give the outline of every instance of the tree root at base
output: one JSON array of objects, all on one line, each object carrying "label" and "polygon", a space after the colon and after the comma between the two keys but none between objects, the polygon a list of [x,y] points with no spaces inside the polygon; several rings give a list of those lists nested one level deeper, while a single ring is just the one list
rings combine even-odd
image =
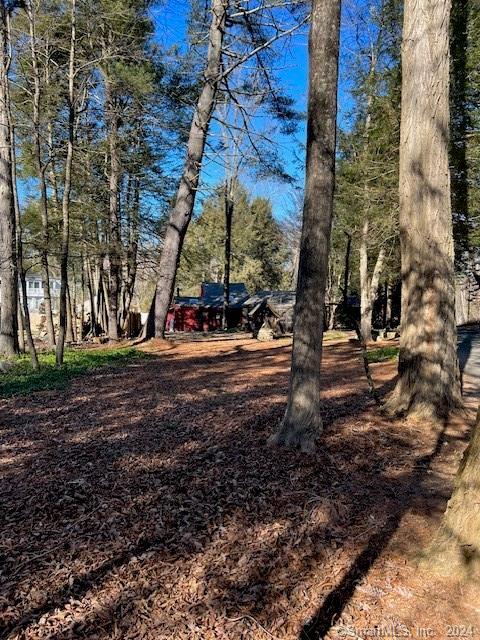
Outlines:
[{"label": "tree root at base", "polygon": [[294,424],[285,417],[279,428],[268,440],[268,445],[299,449],[304,453],[311,454],[315,452],[316,448],[316,442],[323,431],[322,423],[320,418],[315,418],[314,420],[304,421]]}]

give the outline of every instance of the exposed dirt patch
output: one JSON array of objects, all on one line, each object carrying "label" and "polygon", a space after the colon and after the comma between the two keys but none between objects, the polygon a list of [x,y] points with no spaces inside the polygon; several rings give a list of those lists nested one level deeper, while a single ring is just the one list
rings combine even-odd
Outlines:
[{"label": "exposed dirt patch", "polygon": [[[315,457],[266,447],[267,438],[282,416],[287,392],[290,340],[264,343],[243,339],[206,343],[148,343],[144,348],[157,356],[136,362],[122,370],[102,370],[74,382],[67,391],[42,393],[1,402],[0,501],[2,506],[0,623],[6,638],[65,640],[69,638],[168,639],[319,638],[391,636],[407,627],[415,638],[415,627],[432,628],[439,638],[447,637],[447,625],[480,625],[480,594],[478,588],[420,574],[412,564],[416,553],[430,539],[450,493],[453,476],[466,442],[472,415],[437,428],[385,420],[370,400],[357,347],[345,342],[324,347],[324,419],[326,428],[321,447]],[[391,386],[396,365],[390,362],[372,365],[375,382],[384,393]]]}]

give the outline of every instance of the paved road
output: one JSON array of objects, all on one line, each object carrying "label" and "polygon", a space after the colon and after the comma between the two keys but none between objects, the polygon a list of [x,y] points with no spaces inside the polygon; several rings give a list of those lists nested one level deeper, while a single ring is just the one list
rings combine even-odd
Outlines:
[{"label": "paved road", "polygon": [[464,388],[464,396],[476,397],[480,396],[480,328],[476,326],[465,328],[459,328],[458,333],[458,350],[460,370],[465,383]]}]

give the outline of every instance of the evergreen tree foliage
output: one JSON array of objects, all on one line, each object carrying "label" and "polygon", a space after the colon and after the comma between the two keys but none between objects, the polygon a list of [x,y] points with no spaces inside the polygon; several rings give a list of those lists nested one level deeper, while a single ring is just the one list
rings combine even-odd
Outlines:
[{"label": "evergreen tree foliage", "polygon": [[478,251],[480,244],[480,231],[476,216],[480,203],[479,189],[480,179],[480,143],[478,133],[480,129],[480,4],[472,0],[461,0],[452,4],[450,39],[451,62],[450,101],[451,124],[450,137],[452,208],[454,227],[457,270],[477,273]]},{"label": "evergreen tree foliage", "polygon": [[[278,289],[282,283],[287,255],[285,244],[280,225],[274,219],[270,202],[264,198],[251,198],[244,187],[238,186],[235,195],[235,211],[232,230],[231,282],[244,282],[251,293],[263,289]],[[182,295],[197,295],[201,281],[223,282],[225,222],[223,189],[219,188],[215,194],[204,202],[201,213],[193,222],[185,243],[179,270],[177,285]]]}]

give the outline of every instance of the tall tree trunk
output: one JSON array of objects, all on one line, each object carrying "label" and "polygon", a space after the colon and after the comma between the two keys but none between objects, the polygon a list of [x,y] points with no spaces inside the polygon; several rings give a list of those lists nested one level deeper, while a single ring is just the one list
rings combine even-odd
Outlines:
[{"label": "tall tree trunk", "polygon": [[129,216],[129,242],[127,252],[127,272],[123,290],[122,321],[122,329],[125,329],[127,325],[127,320],[132,300],[136,281],[138,261],[138,249],[140,226],[140,181],[137,175],[132,178],[133,188],[132,199]]},{"label": "tall tree trunk", "polygon": [[392,413],[414,415],[424,418],[445,418],[451,409],[461,402],[456,344],[455,301],[453,246],[448,155],[449,139],[449,0],[405,0],[402,54],[402,85],[400,163],[400,235],[402,262],[402,312],[398,383],[386,406]]},{"label": "tall tree trunk", "polygon": [[25,353],[25,336],[24,319],[22,311],[22,307],[20,297],[20,291],[17,300],[17,316],[18,338],[18,349],[20,353]]},{"label": "tall tree trunk", "polygon": [[386,295],[386,309],[385,326],[392,328],[392,304],[393,290],[391,285],[387,282]]},{"label": "tall tree trunk", "polygon": [[12,183],[16,228],[16,248],[18,272],[20,287],[20,298],[25,335],[33,370],[39,370],[39,363],[33,338],[31,327],[30,314],[28,306],[26,275],[23,259],[23,249],[22,230],[20,210],[17,187],[16,161],[15,144],[15,130],[10,116],[11,154]]},{"label": "tall tree trunk", "polygon": [[[340,303],[337,297],[332,302],[330,306],[330,310],[328,328],[329,332],[335,328],[336,314],[338,308]],[[342,273],[339,273],[337,277],[336,290],[341,292],[342,289],[341,284],[342,277]]]},{"label": "tall tree trunk", "polygon": [[72,307],[74,307],[70,293],[70,287],[67,283],[66,300],[66,314],[67,318],[66,335],[66,342],[71,344],[76,341],[75,332],[74,315]]},{"label": "tall tree trunk", "polygon": [[348,292],[350,277],[350,262],[351,248],[352,238],[349,233],[345,232],[347,238],[347,242],[345,254],[344,279],[343,277],[343,303],[346,308],[348,301]]},{"label": "tall tree trunk", "polygon": [[231,255],[231,245],[232,225],[234,208],[233,189],[232,181],[226,181],[225,186],[225,225],[224,266],[223,289],[223,313],[222,322],[224,330],[228,329],[228,312],[230,301],[230,277]]},{"label": "tall tree trunk", "polygon": [[378,289],[380,277],[383,269],[385,254],[385,249],[381,248],[378,254],[373,273],[371,279],[368,270],[368,248],[369,222],[367,218],[364,222],[360,243],[360,276],[361,306],[360,329],[364,343],[367,344],[372,341],[372,322],[373,306]]},{"label": "tall tree trunk", "polygon": [[39,363],[33,338],[31,327],[30,314],[28,306],[26,275],[23,258],[23,249],[22,226],[17,186],[16,159],[16,153],[15,130],[12,117],[11,110],[9,111],[10,151],[13,200],[15,220],[16,244],[16,251],[18,278],[20,286],[19,289],[20,313],[19,314],[22,318],[24,332],[33,370],[39,370]]},{"label": "tall tree trunk", "polygon": [[117,341],[119,337],[119,319],[118,315],[120,272],[121,268],[120,245],[119,191],[120,187],[121,167],[118,130],[119,124],[119,119],[116,108],[111,80],[106,73],[105,78],[105,115],[108,126],[108,144],[110,160],[109,185],[109,226],[108,249],[108,289],[106,297],[108,317],[108,336],[110,341]]},{"label": "tall tree trunk", "polygon": [[439,529],[421,562],[424,567],[442,574],[454,575],[458,578],[480,580],[480,406],[470,442],[465,452],[456,477],[454,489]]},{"label": "tall tree trunk", "polygon": [[332,331],[334,329],[335,325],[335,316],[338,306],[338,304],[332,304],[330,307],[329,312],[328,327],[328,331]]},{"label": "tall tree trunk", "polygon": [[[365,177],[363,192],[364,192],[364,221],[361,234],[359,251],[360,299],[361,306],[360,327],[363,343],[365,345],[372,341],[372,308],[373,302],[371,292],[371,285],[368,268],[369,220],[371,205],[370,192],[367,178]],[[366,117],[365,116],[363,153],[365,162],[368,162],[368,149],[372,116],[372,108],[374,96],[375,76],[378,57],[378,50],[380,46],[382,30],[380,29],[376,41],[376,46],[371,48],[370,65],[367,84]]]},{"label": "tall tree trunk", "polygon": [[163,248],[160,261],[156,292],[155,311],[155,333],[157,337],[163,336],[168,311],[172,298],[176,273],[184,239],[193,211],[208,130],[215,106],[222,69],[222,49],[228,5],[228,0],[212,0],[212,12],[204,84],[194,112],[189,135],[186,160],[177,193],[174,206],[171,212],[165,235]]},{"label": "tall tree trunk", "polygon": [[107,304],[107,300],[109,292],[106,280],[109,277],[105,275],[105,270],[101,264],[98,271],[97,301],[97,312],[96,310],[97,321],[102,328],[103,332],[108,333],[108,322],[109,318]]},{"label": "tall tree trunk", "polygon": [[300,248],[299,246],[295,249],[294,253],[291,282],[291,288],[294,292],[296,290],[298,279],[298,273],[300,253]]},{"label": "tall tree trunk", "polygon": [[84,337],[85,310],[85,262],[83,252],[81,255],[81,303],[80,326],[79,338],[81,342]]},{"label": "tall tree trunk", "polygon": [[370,292],[370,282],[368,270],[368,249],[369,221],[367,217],[363,224],[360,240],[359,252],[360,296],[360,328],[363,340],[367,345],[372,339],[371,326],[372,310]]},{"label": "tall tree trunk", "polygon": [[9,45],[8,23],[9,15],[7,7],[3,1],[0,5],[0,16],[1,20],[0,29],[0,306],[0,355],[11,357],[15,355],[18,349],[17,332],[17,301],[18,297],[15,252],[15,221],[12,182],[11,163],[11,143],[10,136],[8,71],[10,62],[8,49]]},{"label": "tall tree trunk", "polygon": [[48,253],[49,247],[49,230],[48,207],[46,176],[46,167],[42,160],[40,121],[40,102],[41,96],[40,73],[38,65],[35,25],[35,9],[32,0],[27,0],[26,8],[29,24],[30,46],[34,88],[32,98],[32,109],[34,152],[34,160],[40,191],[40,205],[42,228],[42,245],[40,251],[40,260],[41,264],[48,346],[55,347],[55,337],[50,286],[50,274]]},{"label": "tall tree trunk", "polygon": [[384,284],[383,290],[382,311],[382,328],[386,328],[387,324],[388,308],[389,286],[389,284],[387,280]]},{"label": "tall tree trunk", "polygon": [[[50,113],[46,124],[47,136],[48,160],[48,173],[50,182],[50,186],[53,200],[54,216],[59,218],[61,214],[61,207],[59,195],[59,189],[56,168],[56,160],[54,148],[54,144],[53,125]],[[45,58],[48,62],[45,66],[45,91],[48,96],[51,91],[51,83],[50,66],[49,61],[52,54],[50,44],[47,39],[45,43]]]},{"label": "tall tree trunk", "polygon": [[93,272],[90,259],[87,258],[86,268],[87,286],[89,296],[90,310],[90,324],[92,336],[94,337],[96,336],[97,318],[95,299],[94,283],[93,276]]},{"label": "tall tree trunk", "polygon": [[63,365],[64,347],[67,330],[68,259],[69,253],[70,219],[70,205],[72,174],[73,152],[74,154],[75,116],[74,94],[76,30],[76,0],[71,0],[70,48],[69,57],[68,86],[68,131],[67,152],[65,164],[65,170],[64,187],[62,201],[62,233],[60,267],[61,284],[60,289],[59,331],[56,349],[56,366]]},{"label": "tall tree trunk", "polygon": [[70,315],[71,321],[73,342],[77,342],[78,338],[77,313],[78,304],[77,303],[77,284],[75,267],[75,263],[73,261],[72,266],[72,276],[73,294],[70,284],[69,285],[67,291],[70,307]]},{"label": "tall tree trunk", "polygon": [[325,288],[327,279],[335,177],[336,118],[339,40],[340,0],[313,0],[311,26],[309,40],[309,84],[307,142],[306,179],[298,281],[297,288],[291,370],[288,402],[285,417],[279,429],[270,439],[271,444],[298,446],[304,451],[312,451],[315,447],[315,441],[322,429],[320,410],[320,390]]}]

